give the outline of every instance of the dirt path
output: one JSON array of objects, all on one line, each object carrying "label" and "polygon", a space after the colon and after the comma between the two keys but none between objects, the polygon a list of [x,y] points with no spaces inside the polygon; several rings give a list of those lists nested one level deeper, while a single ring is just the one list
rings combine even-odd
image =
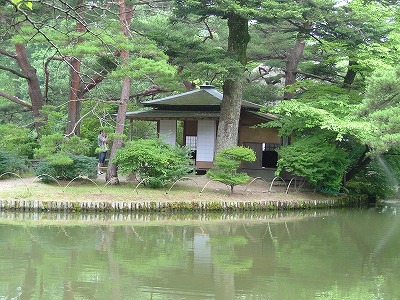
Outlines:
[{"label": "dirt path", "polygon": [[0,190],[11,190],[16,188],[25,187],[38,187],[43,186],[39,181],[37,177],[32,177],[22,178],[14,177],[12,178],[0,179]]},{"label": "dirt path", "polygon": [[[183,179],[175,183],[175,185],[180,186],[192,186],[200,189],[209,190],[218,190],[216,191],[224,190],[229,191],[229,188],[225,184],[218,182],[212,181],[205,175],[192,175],[183,178]],[[15,188],[22,187],[46,187],[40,181],[38,177],[32,177],[25,177],[24,178],[16,177],[0,179],[0,190],[11,190]],[[264,181],[260,179],[257,179],[246,184],[236,186],[234,189],[236,191],[242,191],[267,192],[270,187],[271,182]],[[100,183],[105,183],[104,175],[100,175],[96,181]],[[275,184],[274,190],[282,191],[282,186],[276,186]],[[127,182],[126,178],[122,177],[120,182]]]}]

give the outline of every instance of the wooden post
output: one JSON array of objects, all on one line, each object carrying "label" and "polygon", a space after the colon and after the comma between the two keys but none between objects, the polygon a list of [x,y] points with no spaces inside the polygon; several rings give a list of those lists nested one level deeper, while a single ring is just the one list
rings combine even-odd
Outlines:
[{"label": "wooden post", "polygon": [[129,140],[132,141],[133,137],[133,119],[129,119],[130,121],[129,136]]}]

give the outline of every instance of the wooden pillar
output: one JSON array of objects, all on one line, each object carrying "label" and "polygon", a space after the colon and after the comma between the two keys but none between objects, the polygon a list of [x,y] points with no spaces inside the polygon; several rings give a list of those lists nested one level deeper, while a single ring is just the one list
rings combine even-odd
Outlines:
[{"label": "wooden pillar", "polygon": [[129,141],[132,141],[133,137],[133,119],[128,119],[130,120],[129,135]]}]

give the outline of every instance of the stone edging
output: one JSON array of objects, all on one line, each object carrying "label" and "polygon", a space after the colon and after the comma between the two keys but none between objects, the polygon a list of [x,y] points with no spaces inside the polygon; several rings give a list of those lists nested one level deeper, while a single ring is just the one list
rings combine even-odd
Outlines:
[{"label": "stone edging", "polygon": [[313,209],[328,208],[351,207],[366,205],[366,197],[360,196],[355,197],[339,198],[331,200],[286,201],[211,201],[175,202],[160,202],[152,201],[138,202],[116,201],[53,201],[31,200],[0,200],[0,211],[15,211],[68,212],[117,212],[152,211],[156,212],[183,211],[214,212],[221,211],[256,211],[279,210]]}]

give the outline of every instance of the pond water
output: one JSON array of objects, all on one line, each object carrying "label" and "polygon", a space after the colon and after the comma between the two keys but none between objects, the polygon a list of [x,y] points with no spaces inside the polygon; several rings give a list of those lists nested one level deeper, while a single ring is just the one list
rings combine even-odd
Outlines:
[{"label": "pond water", "polygon": [[162,215],[70,215],[26,214],[0,212],[0,299],[211,299],[400,299],[400,221],[399,206],[349,210],[325,210],[281,213],[189,215],[180,214]]}]

